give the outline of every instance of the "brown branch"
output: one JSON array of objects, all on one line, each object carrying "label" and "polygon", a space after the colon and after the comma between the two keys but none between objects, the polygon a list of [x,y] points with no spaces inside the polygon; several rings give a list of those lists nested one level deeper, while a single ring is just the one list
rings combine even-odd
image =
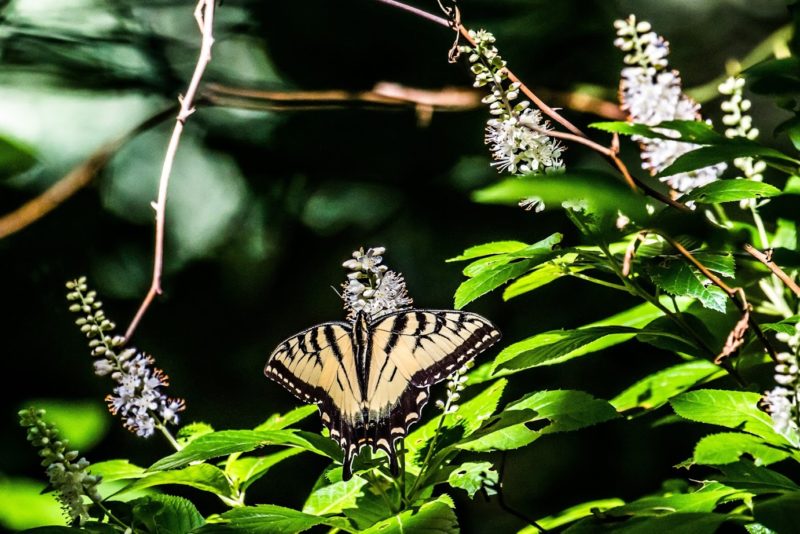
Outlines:
[{"label": "brown branch", "polygon": [[161,278],[163,267],[163,260],[165,225],[165,216],[168,186],[176,153],[186,120],[195,110],[193,102],[203,75],[207,66],[211,59],[211,50],[214,41],[213,34],[213,24],[215,4],[216,0],[199,0],[196,6],[194,15],[202,35],[201,47],[198,59],[190,82],[185,95],[179,98],[180,108],[169,144],[165,156],[159,183],[158,197],[153,206],[156,212],[156,224],[155,247],[152,282],[151,286],[140,307],[127,329],[125,336],[126,340],[130,338],[156,295],[161,293]]},{"label": "brown branch", "polygon": [[90,183],[94,178],[108,163],[122,146],[134,137],[160,123],[173,111],[171,107],[154,115],[120,137],[103,145],[81,163],[43,192],[14,210],[0,217],[0,240],[21,230],[34,223],[52,211]]},{"label": "brown branch", "polygon": [[800,297],[800,286],[779,267],[778,265],[773,262],[772,257],[771,250],[765,254],[749,244],[745,244],[744,247],[745,251],[762,263],[774,273],[796,296]]}]

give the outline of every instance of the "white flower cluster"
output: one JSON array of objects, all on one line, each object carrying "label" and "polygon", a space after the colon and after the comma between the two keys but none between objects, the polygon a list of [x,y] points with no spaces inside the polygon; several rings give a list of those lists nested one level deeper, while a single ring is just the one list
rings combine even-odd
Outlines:
[{"label": "white flower cluster", "polygon": [[27,429],[27,439],[33,445],[40,448],[39,455],[43,458],[42,464],[46,469],[50,485],[58,494],[58,499],[66,516],[72,521],[78,520],[82,523],[89,518],[87,506],[83,499],[85,495],[93,501],[99,501],[100,497],[97,488],[101,478],[88,473],[89,462],[84,458],[78,459],[78,451],[68,450],[68,441],[60,438],[58,431],[54,426],[43,422],[44,410],[30,408],[19,412],[20,424]]},{"label": "white flower cluster", "polygon": [[468,54],[472,72],[475,76],[474,87],[491,86],[491,93],[482,99],[483,103],[488,104],[492,118],[487,121],[485,143],[490,145],[490,151],[495,162],[492,164],[500,171],[507,171],[513,174],[523,174],[556,170],[563,167],[561,156],[565,148],[547,133],[553,130],[550,123],[544,120],[540,111],[530,109],[530,101],[522,100],[512,106],[512,102],[519,97],[520,83],[506,84],[507,80],[506,62],[500,57],[494,43],[496,38],[486,30],[474,31],[470,30],[470,35],[475,43],[475,48],[467,45],[459,47],[461,52]]},{"label": "white flower cluster", "polygon": [[389,270],[387,266],[382,264],[385,251],[384,247],[369,248],[366,252],[362,248],[357,251],[353,252],[352,258],[343,263],[343,267],[351,271],[348,275],[348,281],[343,284],[343,291],[342,298],[352,320],[359,311],[365,313],[369,319],[373,320],[387,313],[405,308],[412,304],[412,299],[408,296],[405,282],[403,276],[393,271]]},{"label": "white flower cluster", "polygon": [[132,348],[122,349],[126,339],[111,334],[115,327],[114,323],[107,319],[94,291],[89,291],[85,277],[81,278],[67,283],[68,292],[67,299],[72,302],[69,310],[82,315],[75,322],[89,339],[89,345],[96,359],[93,364],[95,373],[99,376],[109,375],[118,384],[106,398],[111,414],[122,416],[126,428],[142,437],[150,437],[159,424],[178,424],[178,413],[186,408],[183,400],[168,398],[160,389],[168,385],[168,378],[161,370],[154,367],[154,360]]},{"label": "white flower cluster", "polygon": [[[739,77],[730,77],[718,87],[720,94],[730,97],[721,103],[721,109],[725,114],[722,119],[723,124],[727,126],[725,133],[726,137],[731,138],[741,137],[751,140],[757,139],[760,131],[752,126],[752,118],[748,113],[751,107],[751,102],[742,95],[745,83],[744,79]],[[749,157],[741,157],[734,160],[734,166],[742,172],[741,178],[759,182],[763,181],[763,173],[766,169],[766,162]],[[747,199],[740,202],[740,206],[744,209],[756,206],[757,199]],[[765,200],[760,203],[769,202]]]},{"label": "white flower cluster", "polygon": [[[632,14],[627,20],[616,20],[617,38],[613,44],[626,53],[624,60],[628,66],[621,71],[620,95],[622,107],[629,115],[629,121],[652,126],[668,120],[700,120],[700,105],[682,92],[682,84],[679,72],[675,70],[667,70],[668,65],[669,43],[650,29],[651,25],[645,21],[638,21]],[[650,139],[634,135],[633,139],[639,142],[642,150],[642,167],[654,175],[671,165],[679,156],[697,148],[694,144],[662,139]],[[683,193],[717,180],[726,167],[723,163],[662,178],[673,190]],[[670,135],[671,131],[664,128],[663,133]]]},{"label": "white flower cluster", "polygon": [[113,390],[113,394],[105,397],[111,414],[118,415],[123,419],[126,428],[142,437],[148,437],[153,434],[158,423],[156,416],[165,424],[178,424],[178,413],[185,408],[184,400],[170,399],[160,389],[168,385],[168,377],[159,369],[153,367],[154,362],[153,358],[130,349],[120,353],[117,359],[118,370],[112,372],[111,376],[118,384]]},{"label": "white flower cluster", "polygon": [[800,410],[797,405],[800,400],[800,370],[798,363],[797,355],[800,348],[800,322],[795,327],[795,334],[778,333],[776,337],[788,345],[792,352],[782,352],[777,355],[778,362],[775,367],[776,374],[774,376],[777,386],[765,394],[764,401],[772,419],[775,430],[786,437],[796,447],[800,447]]}]

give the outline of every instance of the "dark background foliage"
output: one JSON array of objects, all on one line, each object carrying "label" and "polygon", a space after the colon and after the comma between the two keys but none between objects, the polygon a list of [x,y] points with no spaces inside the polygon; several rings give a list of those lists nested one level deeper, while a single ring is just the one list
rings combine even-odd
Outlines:
[{"label": "dark background foliage", "polygon": [[[413,112],[348,106],[333,110],[264,112],[204,106],[190,120],[173,177],[168,218],[165,289],[138,329],[133,343],[152,354],[171,377],[170,393],[188,399],[183,421],[205,421],[217,428],[248,428],[297,402],[261,374],[265,359],[276,343],[305,326],[342,317],[341,301],[332,289],[343,281],[342,261],[361,245],[386,245],[388,265],[404,273],[417,307],[447,308],[462,277],[458,265],[443,262],[470,245],[502,238],[533,242],[556,230],[567,233],[566,243],[578,239],[560,213],[532,214],[513,209],[471,203],[470,190],[497,180],[483,143],[484,110],[435,114],[429,126],[420,126]],[[0,183],[0,210],[9,211],[55,181],[101,145],[173,103],[192,71],[198,42],[189,1],[28,0],[3,2],[0,37],[0,134],[26,141],[38,158],[36,167]],[[3,305],[2,348],[4,374],[0,476],[43,478],[35,456],[16,424],[16,410],[32,399],[72,399],[100,405],[111,383],[93,376],[85,343],[65,308],[63,283],[86,273],[122,330],[132,316],[149,283],[153,228],[151,207],[171,120],[127,143],[92,184],[38,223],[0,242]],[[453,34],[422,20],[368,0],[285,2],[226,0],[218,11],[215,55],[205,81],[261,89],[368,89],[381,80],[428,88],[470,85],[467,67],[446,63]],[[463,0],[464,24],[493,30],[502,53],[519,76],[534,87],[566,91],[586,86],[613,100],[621,62],[613,43],[613,20],[634,11],[672,42],[671,64],[682,71],[686,88],[699,86],[724,73],[726,60],[741,57],[789,18],[780,0],[616,1]],[[608,424],[579,433],[550,436],[508,456],[505,486],[510,504],[537,518],[578,502],[613,496],[632,498],[657,488],[661,480],[678,474],[670,467],[688,456],[697,437],[677,426],[655,426],[653,417]],[[508,342],[549,329],[578,326],[633,305],[596,287],[567,279],[504,305],[496,294],[469,307],[496,321]],[[614,348],[572,364],[535,370],[513,377],[506,400],[532,390],[576,388],[607,399],[675,357],[638,344]],[[303,455],[285,463],[251,489],[247,500],[299,507],[325,464],[320,458]],[[168,451],[159,436],[143,442],[113,421],[104,440],[84,453],[92,460],[125,457],[145,466]],[[474,507],[459,493],[458,510],[465,532],[506,531],[522,524],[479,496]],[[575,147],[566,154],[566,165],[602,166],[593,155]],[[773,107],[756,100],[756,121],[775,125]],[[203,513],[223,510],[219,502],[197,495]],[[564,111],[583,126],[597,117]],[[435,12],[434,0],[417,4]],[[317,418],[306,423],[309,429],[319,429]]]}]

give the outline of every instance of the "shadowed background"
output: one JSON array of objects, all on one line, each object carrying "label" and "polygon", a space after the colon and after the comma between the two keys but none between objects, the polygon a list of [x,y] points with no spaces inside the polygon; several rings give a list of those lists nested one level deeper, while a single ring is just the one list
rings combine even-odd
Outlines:
[{"label": "shadowed background", "polygon": [[[172,379],[169,394],[187,399],[183,422],[204,421],[218,428],[249,428],[298,402],[261,374],[267,355],[283,338],[316,323],[343,317],[342,304],[334,290],[345,280],[341,264],[358,246],[387,246],[386,264],[404,274],[417,307],[448,308],[462,276],[458,265],[443,262],[471,245],[504,238],[533,242],[559,230],[570,243],[578,238],[558,211],[539,214],[470,202],[470,191],[497,180],[483,143],[484,109],[436,113],[422,122],[412,109],[346,104],[327,110],[257,110],[210,104],[207,98],[188,122],[173,173],[167,215],[165,290],[143,320],[132,343],[151,354]],[[145,442],[135,437],[104,411],[103,399],[112,382],[93,376],[86,344],[65,307],[64,281],[85,273],[122,331],[150,284],[153,236],[153,201],[173,115],[159,125],[126,141],[92,183],[33,225],[0,241],[3,305],[2,340],[5,374],[0,415],[0,526],[20,528],[37,524],[19,503],[34,502],[45,478],[16,421],[16,410],[34,400],[46,399],[51,414],[72,430],[90,461],[122,457],[144,466],[170,451],[158,435]],[[200,43],[190,1],[11,0],[0,7],[0,135],[13,145],[0,155],[0,210],[8,212],[54,183],[100,148],[171,105],[188,81]],[[362,91],[383,80],[426,89],[471,85],[468,68],[446,62],[453,32],[370,0],[285,2],[225,1],[217,13],[214,55],[204,81],[229,87],[281,91],[339,89]],[[789,20],[782,0],[625,1],[462,0],[464,25],[494,31],[501,54],[527,84],[553,92],[581,91],[614,101],[622,55],[613,46],[613,20],[634,11],[672,42],[671,66],[682,71],[685,88],[697,87],[724,73],[727,60],[741,57]],[[607,497],[631,498],[658,488],[659,481],[676,473],[669,467],[688,457],[696,437],[679,426],[652,426],[658,415],[540,439],[525,449],[509,453],[505,485],[509,504],[536,518],[553,513],[570,504]],[[493,320],[504,333],[503,345],[545,330],[579,326],[636,304],[576,280],[565,280],[506,303],[493,293],[469,307]],[[564,365],[513,376],[505,400],[540,389],[576,388],[607,399],[668,361],[671,356],[640,344],[628,344]],[[321,458],[303,454],[283,463],[248,491],[248,501],[300,507],[325,464]],[[463,531],[510,531],[524,524],[478,496],[473,507],[454,489]],[[566,166],[597,167],[604,162],[581,148],[569,148]],[[171,493],[193,496],[204,514],[224,510],[216,499],[178,487]],[[755,99],[756,123],[776,123],[772,106]],[[566,109],[564,113],[582,127],[599,117]],[[716,102],[705,103],[709,116],[719,117]],[[434,0],[415,4],[435,12]],[[319,429],[317,417],[305,422],[308,429]]]}]

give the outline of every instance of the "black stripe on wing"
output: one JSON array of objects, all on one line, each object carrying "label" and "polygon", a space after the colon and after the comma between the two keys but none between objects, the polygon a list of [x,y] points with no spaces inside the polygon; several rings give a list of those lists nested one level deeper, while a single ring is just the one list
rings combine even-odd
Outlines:
[{"label": "black stripe on wing", "polygon": [[[499,340],[501,335],[491,322],[477,314],[452,310],[408,310],[384,315],[370,325],[371,330],[389,332],[389,338],[383,350],[391,356],[397,368],[410,370],[406,378],[416,387],[428,387],[443,380]],[[398,361],[399,358],[412,358],[412,361],[404,362]]]}]

